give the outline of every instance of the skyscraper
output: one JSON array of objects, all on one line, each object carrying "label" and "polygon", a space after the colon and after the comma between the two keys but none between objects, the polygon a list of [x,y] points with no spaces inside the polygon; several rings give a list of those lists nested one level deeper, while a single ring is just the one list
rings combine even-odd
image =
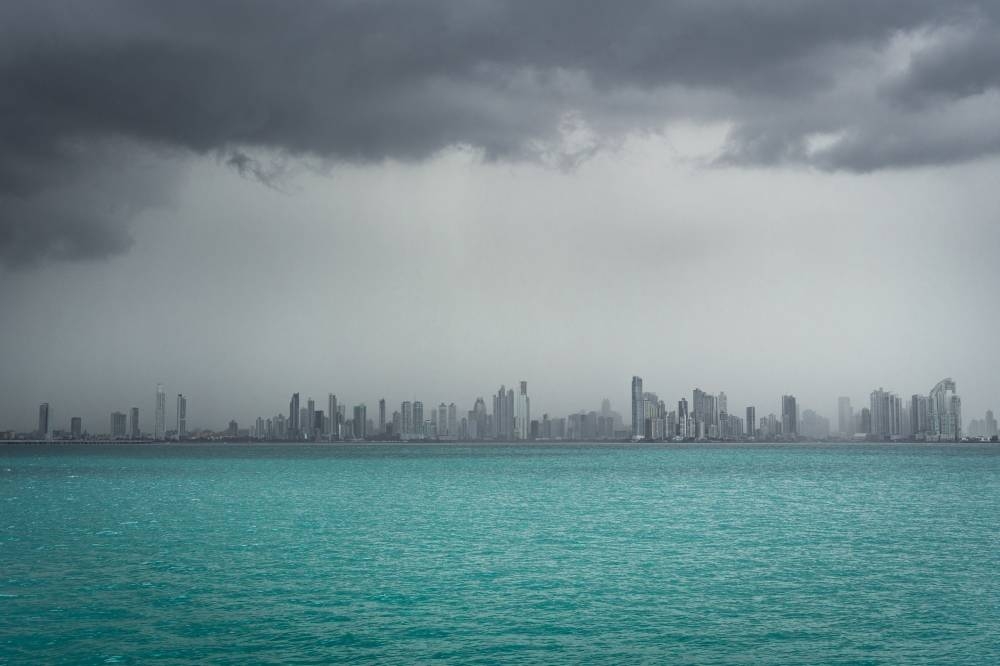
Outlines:
[{"label": "skyscraper", "polygon": [[181,394],[177,394],[176,411],[176,424],[177,438],[180,439],[186,437],[187,433],[186,420],[186,398]]},{"label": "skyscraper", "polygon": [[50,426],[50,410],[49,403],[45,402],[39,406],[38,423],[38,436],[43,439],[48,439]]},{"label": "skyscraper", "polygon": [[292,395],[289,406],[289,416],[287,426],[287,435],[288,439],[301,439],[300,430],[300,409],[299,405],[300,401],[299,392]]},{"label": "skyscraper", "polygon": [[414,436],[414,425],[413,406],[410,401],[403,401],[400,408],[401,416],[401,435],[402,439],[408,439]]},{"label": "skyscraper", "polygon": [[985,415],[984,424],[984,435],[987,440],[998,436],[998,423],[992,410],[987,410]]},{"label": "skyscraper", "polygon": [[631,416],[632,422],[631,427],[633,439],[641,439],[644,435],[644,412],[643,387],[643,381],[641,377],[633,375],[631,385]]},{"label": "skyscraper", "polygon": [[447,433],[450,438],[457,438],[458,436],[457,409],[456,404],[452,402],[448,407],[448,414]]},{"label": "skyscraper", "polygon": [[849,437],[853,436],[855,427],[853,410],[851,404],[850,398],[846,396],[842,396],[838,398],[838,431],[841,436],[845,437]]},{"label": "skyscraper", "polygon": [[130,410],[130,420],[129,425],[130,435],[132,438],[137,439],[141,436],[141,432],[139,422],[139,409],[133,406]]},{"label": "skyscraper", "polygon": [[385,434],[386,428],[386,402],[384,398],[379,399],[378,429],[378,434],[381,435]]},{"label": "skyscraper", "polygon": [[413,433],[415,437],[422,438],[426,436],[425,429],[423,403],[420,401],[413,401]]},{"label": "skyscraper", "polygon": [[513,437],[515,417],[514,412],[514,396],[513,389],[508,389],[502,384],[494,399],[493,424],[494,438],[501,440],[508,440]]},{"label": "skyscraper", "polygon": [[366,405],[364,403],[355,406],[353,410],[353,434],[355,439],[362,440],[366,438],[367,414]]},{"label": "skyscraper", "polygon": [[328,434],[330,435],[331,440],[335,440],[339,438],[339,415],[336,395],[332,393],[328,393],[328,412],[330,425]]},{"label": "skyscraper", "polygon": [[302,425],[306,439],[311,440],[315,439],[316,432],[315,429],[315,402],[313,398],[309,397],[307,400],[306,417],[301,425]]},{"label": "skyscraper", "polygon": [[745,435],[751,439],[756,435],[755,431],[757,422],[755,408],[754,406],[747,406],[746,411],[745,425],[746,431]]},{"label": "skyscraper", "polygon": [[81,437],[82,433],[82,421],[81,417],[71,417],[71,435],[73,438],[77,438]]},{"label": "skyscraper", "polygon": [[784,395],[782,398],[782,417],[781,421],[782,427],[782,433],[786,438],[795,439],[798,434],[798,410],[796,398],[791,395]]},{"label": "skyscraper", "polygon": [[127,427],[126,423],[127,419],[126,414],[118,411],[111,413],[110,422],[110,433],[112,438],[121,439],[126,437]]},{"label": "skyscraper", "polygon": [[516,408],[516,420],[515,425],[517,438],[523,441],[529,439],[530,421],[530,402],[527,393],[527,382],[522,380],[520,384]]},{"label": "skyscraper", "polygon": [[901,399],[893,393],[879,388],[871,393],[870,398],[871,428],[871,434],[881,438],[898,437],[901,432]]},{"label": "skyscraper", "polygon": [[956,384],[950,377],[942,380],[931,389],[928,399],[929,407],[929,438],[938,441],[958,441],[961,437],[961,399],[956,393]]},{"label": "skyscraper", "polygon": [[163,384],[157,384],[156,389],[156,399],[154,417],[154,439],[160,441],[165,439],[165,394]]}]

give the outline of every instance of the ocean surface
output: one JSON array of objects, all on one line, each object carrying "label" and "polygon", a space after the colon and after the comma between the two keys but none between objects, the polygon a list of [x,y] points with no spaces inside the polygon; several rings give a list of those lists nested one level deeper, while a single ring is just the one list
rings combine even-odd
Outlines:
[{"label": "ocean surface", "polygon": [[0,663],[437,663],[946,664],[1000,664],[1000,445],[603,446],[596,445],[120,446],[0,445]]}]

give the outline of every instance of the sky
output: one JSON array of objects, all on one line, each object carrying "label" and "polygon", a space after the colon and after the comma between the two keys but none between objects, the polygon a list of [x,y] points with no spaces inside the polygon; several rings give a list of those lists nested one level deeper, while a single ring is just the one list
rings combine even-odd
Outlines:
[{"label": "sky", "polygon": [[726,392],[733,411],[779,412],[782,393],[835,420],[837,396],[848,395],[859,408],[875,388],[923,394],[945,376],[956,380],[966,420],[1000,407],[997,288],[1000,284],[1000,6],[989,2],[516,2],[23,2],[0,3],[0,428],[32,429],[40,402],[50,402],[57,429],[79,415],[91,432],[107,431],[110,412],[139,406],[144,429],[151,429],[155,386],[188,396],[188,428],[217,428],[283,412],[293,391],[324,405],[329,391],[347,404],[420,400],[471,409],[474,399],[527,379],[534,416],[598,409],[602,397],[626,415],[632,374],[669,404],[699,389]]}]

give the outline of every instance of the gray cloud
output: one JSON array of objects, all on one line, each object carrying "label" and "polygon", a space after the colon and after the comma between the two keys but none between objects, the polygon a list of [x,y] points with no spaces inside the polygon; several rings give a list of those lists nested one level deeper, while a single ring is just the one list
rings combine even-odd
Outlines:
[{"label": "gray cloud", "polygon": [[[163,198],[155,186],[135,188],[106,181],[96,192],[84,185],[107,166],[72,146],[118,141],[219,154],[241,173],[272,183],[281,170],[254,155],[254,151],[338,161],[420,160],[452,144],[480,148],[488,158],[535,158],[555,153],[557,164],[572,164],[607,141],[634,131],[656,130],[675,118],[729,122],[734,127],[718,162],[745,165],[792,163],[856,171],[958,162],[1000,151],[1000,140],[988,113],[998,81],[997,12],[973,2],[754,2],[506,3],[487,2],[385,3],[176,2],[6,3],[0,9],[0,221],[0,258],[10,266],[50,258],[99,258],[128,249],[128,214]],[[932,34],[928,45],[915,47],[901,72],[874,72],[899,36]],[[567,117],[592,130],[589,140],[566,146]],[[816,133],[834,137],[819,149],[809,147]]]}]

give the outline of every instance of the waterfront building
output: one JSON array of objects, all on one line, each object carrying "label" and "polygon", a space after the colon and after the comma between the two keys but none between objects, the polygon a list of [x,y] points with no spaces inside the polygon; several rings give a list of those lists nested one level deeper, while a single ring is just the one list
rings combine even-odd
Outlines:
[{"label": "waterfront building", "polygon": [[122,439],[126,437],[127,429],[127,418],[125,413],[115,411],[111,414],[110,421],[110,434],[113,439]]},{"label": "waterfront building", "polygon": [[186,406],[187,402],[185,396],[178,394],[176,400],[176,428],[178,440],[187,436],[186,416]]},{"label": "waterfront building", "polygon": [[42,439],[48,439],[50,434],[50,408],[49,403],[45,402],[39,406],[38,417],[38,430],[37,428],[38,437]]},{"label": "waterfront building", "polygon": [[782,406],[781,417],[781,433],[785,438],[794,439],[798,436],[798,408],[795,396],[791,395],[783,395],[781,401]]},{"label": "waterfront building", "polygon": [[842,396],[838,398],[838,433],[844,437],[849,437],[853,436],[855,427],[853,410],[850,398],[846,396]]},{"label": "waterfront building", "polygon": [[631,384],[631,402],[632,436],[633,439],[641,439],[644,435],[644,423],[643,382],[642,378],[638,376],[633,376]]},{"label": "waterfront building", "polygon": [[81,417],[71,417],[71,436],[75,439],[82,437],[82,421]]},{"label": "waterfront building", "polygon": [[165,439],[165,392],[162,384],[157,384],[156,389],[156,398],[154,416],[154,439],[161,441]]},{"label": "waterfront building", "polygon": [[426,426],[424,418],[424,408],[422,401],[413,401],[413,435],[418,438],[422,438],[426,437]]},{"label": "waterfront building", "polygon": [[301,439],[300,432],[300,397],[298,392],[292,394],[289,405],[289,415],[287,425],[287,439]]},{"label": "waterfront building", "polygon": [[527,392],[527,382],[522,380],[519,387],[519,393],[517,399],[515,427],[518,440],[529,440],[530,430],[530,401]]},{"label": "waterfront building", "polygon": [[353,427],[353,435],[355,439],[361,440],[365,439],[367,434],[366,430],[367,426],[367,414],[366,405],[363,403],[353,408],[353,417],[352,421]]},{"label": "waterfront building", "polygon": [[928,438],[937,441],[958,441],[961,437],[961,399],[956,393],[956,384],[950,377],[942,380],[932,388],[928,397],[929,409],[929,431]]},{"label": "waterfront building", "polygon": [[132,407],[130,410],[129,424],[130,436],[134,439],[138,439],[141,435],[141,431],[139,423],[139,411],[138,407]]}]

